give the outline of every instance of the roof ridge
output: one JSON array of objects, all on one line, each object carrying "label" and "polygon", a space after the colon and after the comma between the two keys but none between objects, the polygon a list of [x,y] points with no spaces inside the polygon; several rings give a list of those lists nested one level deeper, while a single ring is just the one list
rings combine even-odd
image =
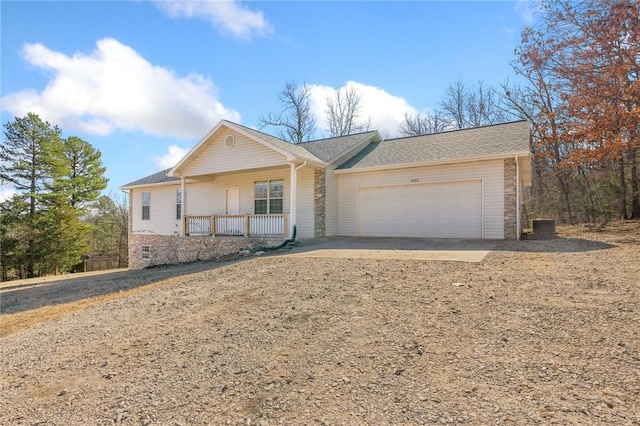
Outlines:
[{"label": "roof ridge", "polygon": [[296,145],[299,145],[316,142],[327,141],[332,139],[336,139],[348,137],[363,135],[369,133],[377,133],[377,130],[370,130],[368,131],[354,133],[346,135],[338,136],[327,137],[323,138],[306,141],[301,142]]},{"label": "roof ridge", "polygon": [[274,138],[286,143],[293,145],[299,146],[304,144],[325,141],[333,139],[337,139],[347,137],[362,135],[369,133],[377,133],[377,130],[370,130],[362,132],[353,133],[348,135],[337,136],[327,137],[305,141],[298,143],[291,142],[283,139],[277,136],[265,132],[261,130],[255,129],[248,126],[225,119],[222,119],[221,121],[247,129],[251,131],[256,132],[269,137]]},{"label": "roof ridge", "polygon": [[493,123],[484,125],[458,129],[447,130],[439,132],[429,133],[417,135],[406,136],[388,139],[385,139],[381,142],[393,141],[421,137],[425,137],[439,135],[448,134],[465,131],[476,130],[492,127],[506,125],[514,124],[524,122],[528,122],[528,119],[520,119],[516,120],[498,123]]}]

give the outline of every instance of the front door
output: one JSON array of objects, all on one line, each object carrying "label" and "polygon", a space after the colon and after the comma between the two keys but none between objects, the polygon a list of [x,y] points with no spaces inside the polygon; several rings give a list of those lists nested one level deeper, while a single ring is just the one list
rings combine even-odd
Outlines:
[{"label": "front door", "polygon": [[240,203],[239,188],[231,188],[226,190],[226,205],[225,210],[227,215],[240,215]]}]

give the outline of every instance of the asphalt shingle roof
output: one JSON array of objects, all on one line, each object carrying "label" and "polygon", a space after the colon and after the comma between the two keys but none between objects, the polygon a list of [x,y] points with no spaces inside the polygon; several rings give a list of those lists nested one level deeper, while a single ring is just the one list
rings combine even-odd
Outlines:
[{"label": "asphalt shingle roof", "polygon": [[[293,144],[259,131],[229,121],[230,126],[237,126],[254,137],[293,154],[302,159],[328,163],[338,158],[360,144],[368,140],[374,140],[353,157],[337,168],[342,170],[408,164],[452,161],[529,152],[530,126],[527,120],[513,122],[419,136],[392,139],[379,142],[375,141],[379,137],[376,131],[372,131],[341,137],[321,139],[297,144]],[[181,181],[176,177],[170,177],[166,174],[172,169],[167,169],[124,185],[122,187],[141,186]]]},{"label": "asphalt shingle roof", "polygon": [[339,157],[361,143],[378,135],[376,131],[371,131],[367,132],[361,133],[346,136],[323,139],[305,142],[297,145],[305,149],[324,161],[329,162]]},{"label": "asphalt shingle roof", "polygon": [[166,174],[172,169],[169,168],[156,173],[137,180],[122,186],[124,188],[132,186],[140,186],[171,182],[176,181],[180,181],[180,178],[174,177],[170,177]]},{"label": "asphalt shingle roof", "polygon": [[395,139],[370,144],[348,161],[341,165],[338,169],[353,169],[417,163],[424,163],[479,158],[525,152],[529,152],[530,126],[528,120],[519,121],[440,133]]}]

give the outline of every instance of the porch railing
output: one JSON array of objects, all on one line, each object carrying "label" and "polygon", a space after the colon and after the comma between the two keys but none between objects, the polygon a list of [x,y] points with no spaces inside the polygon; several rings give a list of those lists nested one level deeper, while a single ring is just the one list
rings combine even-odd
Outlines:
[{"label": "porch railing", "polygon": [[215,215],[185,216],[183,224],[183,234],[187,236],[278,236],[286,237],[288,233],[288,213],[281,214],[235,215]]}]

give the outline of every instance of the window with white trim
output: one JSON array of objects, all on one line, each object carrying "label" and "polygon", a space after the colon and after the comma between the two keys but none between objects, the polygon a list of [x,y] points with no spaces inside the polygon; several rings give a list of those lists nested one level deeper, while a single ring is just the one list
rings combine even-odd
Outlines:
[{"label": "window with white trim", "polygon": [[146,245],[143,245],[141,248],[141,256],[143,260],[149,260],[150,258],[150,246]]},{"label": "window with white trim", "polygon": [[150,218],[150,191],[143,191],[142,194],[142,220],[149,220]]},{"label": "window with white trim", "polygon": [[182,194],[181,189],[177,189],[176,192],[176,218],[177,220],[181,220],[182,212]]},{"label": "window with white trim", "polygon": [[284,199],[284,181],[281,179],[277,180],[258,181],[254,183],[254,214],[279,214],[283,213]]}]

